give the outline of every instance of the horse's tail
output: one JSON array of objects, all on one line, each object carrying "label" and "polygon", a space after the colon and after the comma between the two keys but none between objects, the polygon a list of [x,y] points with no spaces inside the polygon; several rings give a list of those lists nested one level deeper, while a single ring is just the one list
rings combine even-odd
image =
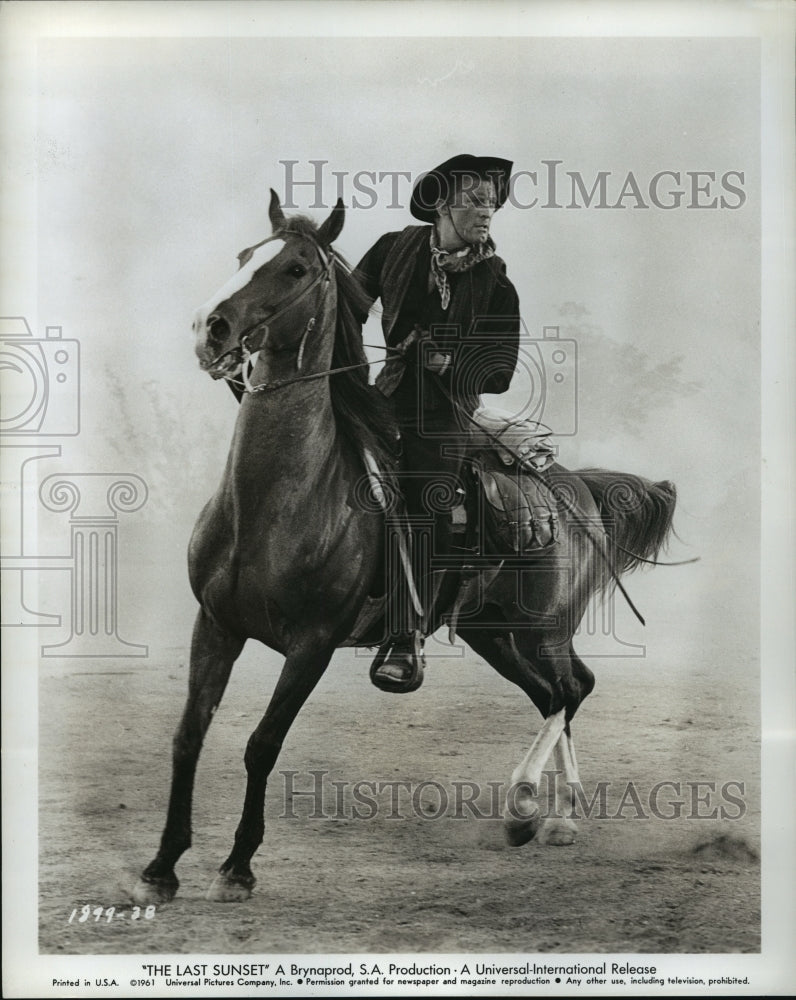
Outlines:
[{"label": "horse's tail", "polygon": [[676,500],[675,485],[667,481],[655,483],[638,476],[598,469],[585,469],[575,473],[585,484],[595,500],[614,555],[615,567],[619,573],[631,571],[646,562],[654,561],[667,542],[671,532]]}]

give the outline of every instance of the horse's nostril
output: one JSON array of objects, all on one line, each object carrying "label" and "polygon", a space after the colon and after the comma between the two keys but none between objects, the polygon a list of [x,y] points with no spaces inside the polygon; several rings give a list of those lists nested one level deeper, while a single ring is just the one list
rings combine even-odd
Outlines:
[{"label": "horse's nostril", "polygon": [[207,322],[208,338],[220,342],[226,340],[230,333],[230,327],[227,321],[220,317],[216,316],[210,316]]}]

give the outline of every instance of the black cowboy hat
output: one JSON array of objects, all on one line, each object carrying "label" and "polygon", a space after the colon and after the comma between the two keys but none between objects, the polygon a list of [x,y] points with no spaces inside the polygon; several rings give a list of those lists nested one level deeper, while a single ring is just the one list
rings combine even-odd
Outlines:
[{"label": "black cowboy hat", "polygon": [[413,189],[410,202],[410,211],[413,217],[424,222],[434,222],[436,215],[435,206],[439,201],[447,198],[455,177],[465,175],[476,175],[482,178],[492,180],[496,191],[496,208],[500,208],[505,202],[509,191],[509,184],[513,162],[496,157],[479,157],[468,154],[459,154],[447,160],[419,178]]}]

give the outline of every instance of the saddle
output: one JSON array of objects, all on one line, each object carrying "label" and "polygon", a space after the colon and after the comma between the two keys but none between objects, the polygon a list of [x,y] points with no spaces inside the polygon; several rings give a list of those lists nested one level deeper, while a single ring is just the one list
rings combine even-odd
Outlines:
[{"label": "saddle", "polygon": [[548,486],[538,478],[523,474],[521,470],[500,469],[488,464],[492,456],[481,454],[471,465],[473,476],[479,486],[482,548],[490,555],[523,555],[535,550],[547,550],[558,542],[559,522],[557,507]]},{"label": "saddle", "polygon": [[558,515],[556,502],[541,474],[555,462],[555,450],[549,439],[549,431],[534,421],[516,419],[496,408],[481,407],[474,415],[476,426],[471,437],[469,464],[475,484],[481,518],[480,544],[483,552],[498,555],[525,554],[532,550],[546,549],[555,544],[558,538]]},{"label": "saddle", "polygon": [[[544,555],[555,548],[559,534],[558,504],[543,474],[555,462],[555,449],[549,440],[549,431],[533,421],[518,420],[498,409],[482,407],[473,415],[477,425],[472,434],[464,464],[466,491],[462,504],[453,510],[453,545],[461,554],[463,564],[458,592],[445,615],[454,623],[473,586],[474,578],[484,574],[467,568],[467,553],[494,557],[495,567],[486,575],[496,577],[502,559],[517,555]],[[345,645],[372,645],[370,638],[383,613],[387,595],[367,599]],[[383,498],[385,477],[369,453],[364,456],[374,496]],[[405,569],[409,561],[403,558]]]}]

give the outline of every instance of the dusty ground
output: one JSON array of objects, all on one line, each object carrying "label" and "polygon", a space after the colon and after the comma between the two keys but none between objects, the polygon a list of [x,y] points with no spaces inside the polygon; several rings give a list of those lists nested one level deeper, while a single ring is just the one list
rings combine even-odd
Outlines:
[{"label": "dusty ground", "polygon": [[[54,953],[557,952],[730,952],[759,950],[758,726],[754,679],[724,676],[719,686],[710,672],[657,649],[646,660],[592,661],[599,685],[576,719],[575,735],[584,790],[591,795],[598,781],[609,781],[607,816],[583,820],[575,847],[505,846],[500,820],[453,816],[456,781],[505,781],[540,724],[525,698],[476,657],[434,661],[421,691],[405,697],[380,694],[367,681],[367,660],[341,652],[288,736],[277,771],[296,770],[295,787],[310,787],[309,770],[325,770],[325,818],[311,819],[308,796],[293,799],[295,818],[285,817],[285,778],[277,773],[269,790],[266,841],[253,862],[258,881],[252,900],[236,906],[209,904],[203,894],[229,848],[243,797],[243,750],[277,676],[278,657],[254,648],[241,659],[207,738],[198,773],[193,847],[180,864],[181,893],[150,920],[131,921],[128,892],[157,846],[166,804],[171,735],[182,707],[188,672],[184,654],[158,665],[150,661],[58,662],[43,668],[40,686],[40,948]],[[411,781],[416,797],[400,792],[397,818],[389,818],[389,792],[375,818],[353,818],[352,787],[359,781]],[[680,796],[664,789],[661,806],[677,798],[685,802],[680,819],[639,819],[633,802],[613,817],[630,780],[647,812],[650,788],[664,779],[682,783]],[[730,779],[745,782],[743,818],[694,819],[723,805],[734,816],[740,810],[719,792]],[[127,919],[68,924],[72,909],[87,904],[125,909]],[[717,783],[707,802],[692,804],[690,784],[699,780]],[[428,819],[439,806],[439,790],[418,784],[436,780],[451,798],[445,816]],[[332,781],[346,782],[340,809]],[[488,813],[490,792],[485,788],[480,804]]]}]

